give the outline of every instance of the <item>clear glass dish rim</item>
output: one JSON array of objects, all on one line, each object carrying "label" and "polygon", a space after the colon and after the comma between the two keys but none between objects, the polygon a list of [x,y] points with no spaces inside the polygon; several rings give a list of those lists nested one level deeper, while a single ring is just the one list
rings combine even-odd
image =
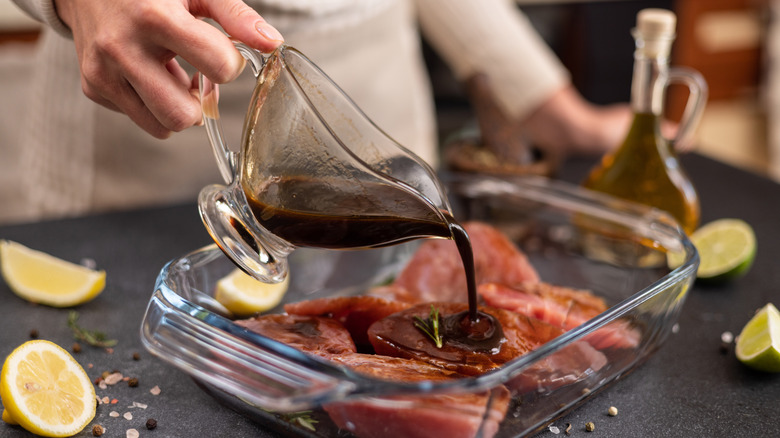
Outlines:
[{"label": "clear glass dish rim", "polygon": [[[524,198],[564,208],[578,207],[576,211],[641,228],[649,232],[661,233],[665,239],[673,239],[685,253],[685,262],[662,277],[617,303],[601,314],[570,330],[539,347],[507,363],[500,368],[481,375],[448,381],[398,382],[376,378],[352,371],[346,367],[304,353],[282,343],[250,331],[221,316],[185,299],[170,286],[172,274],[180,263],[185,263],[196,257],[214,258],[225,257],[215,243],[173,259],[164,266],[156,280],[155,288],[165,299],[166,311],[175,313],[194,324],[204,324],[218,337],[240,340],[310,372],[310,377],[328,380],[336,379],[347,385],[339,390],[339,397],[366,396],[380,396],[437,392],[472,392],[488,390],[508,381],[539,361],[628,313],[672,285],[694,276],[699,262],[698,253],[688,237],[668,214],[645,206],[617,199],[562,182],[534,176],[524,176],[516,179],[462,176],[457,175],[454,182],[476,185],[487,181],[493,194],[497,190],[518,193]],[[178,359],[159,349],[147,335],[142,327],[141,339],[145,347],[165,360],[175,364]],[[225,346],[226,353],[232,351]]]}]

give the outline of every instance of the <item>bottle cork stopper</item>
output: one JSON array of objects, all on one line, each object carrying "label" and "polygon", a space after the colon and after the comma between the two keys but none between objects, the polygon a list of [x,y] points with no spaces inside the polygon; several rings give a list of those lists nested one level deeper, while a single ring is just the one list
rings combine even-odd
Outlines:
[{"label": "bottle cork stopper", "polygon": [[641,10],[637,15],[637,24],[636,29],[641,33],[644,38],[649,39],[674,36],[676,24],[676,16],[674,12],[664,9],[651,8]]}]

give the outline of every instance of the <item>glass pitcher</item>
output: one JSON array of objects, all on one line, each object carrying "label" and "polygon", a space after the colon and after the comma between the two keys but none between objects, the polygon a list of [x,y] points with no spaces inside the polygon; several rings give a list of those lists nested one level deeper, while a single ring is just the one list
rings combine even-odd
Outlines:
[{"label": "glass pitcher", "polygon": [[286,256],[297,246],[343,249],[380,247],[423,237],[452,238],[449,228],[451,210],[443,189],[432,168],[377,127],[331,79],[298,50],[284,44],[268,56],[237,41],[236,46],[248,63],[257,79],[244,124],[240,153],[232,152],[225,143],[218,112],[218,87],[200,75],[200,91],[206,130],[226,185],[212,185],[204,188],[199,195],[199,210],[205,226],[220,248],[243,270],[261,281],[280,282],[288,275]]}]

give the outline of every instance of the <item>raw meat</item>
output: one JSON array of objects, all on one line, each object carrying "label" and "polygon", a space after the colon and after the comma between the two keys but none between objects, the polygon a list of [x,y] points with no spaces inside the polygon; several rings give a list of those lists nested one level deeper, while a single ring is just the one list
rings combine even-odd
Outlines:
[{"label": "raw meat", "polygon": [[237,324],[262,335],[286,344],[303,351],[326,358],[336,355],[348,353],[353,353],[357,351],[354,343],[347,330],[337,321],[326,317],[274,314],[258,316],[250,319],[236,321]]},{"label": "raw meat", "polygon": [[[483,374],[527,353],[560,335],[564,330],[534,318],[497,308],[481,307],[481,311],[491,315],[500,323],[505,339],[497,349],[485,351],[465,349],[448,341],[445,335],[443,347],[437,348],[432,339],[414,325],[414,317],[428,318],[431,303],[415,306],[378,321],[369,328],[369,339],[378,354],[389,356],[417,359],[451,371],[471,376]],[[608,362],[603,354],[584,342],[578,342],[563,350],[567,354],[556,354],[527,369],[510,385],[513,390],[523,391],[544,387],[551,388],[579,380],[602,368]],[[433,303],[443,317],[466,311],[468,305],[458,303]]]},{"label": "raw meat", "polygon": [[[587,291],[557,286],[541,282],[519,284],[512,287],[495,283],[483,284],[478,287],[478,293],[488,305],[536,318],[566,330],[575,328],[607,310],[607,305],[603,300]],[[642,335],[626,321],[617,319],[583,338],[596,348],[637,348]]]},{"label": "raw meat", "polygon": [[[467,302],[467,289],[464,269],[460,255],[453,240],[435,239],[423,243],[389,289],[385,287],[377,291],[372,291],[371,295],[379,295],[384,292],[388,297],[414,303],[437,302]],[[474,258],[477,283],[494,282],[511,285],[526,282],[539,282],[539,276],[524,254],[496,228],[480,222],[466,222],[464,227],[470,237]]]},{"label": "raw meat", "polygon": [[328,317],[340,322],[349,332],[359,350],[364,351],[371,347],[367,335],[368,327],[375,322],[391,314],[409,307],[408,303],[370,296],[354,296],[347,297],[323,298],[298,302],[285,305],[284,310],[290,314]]},{"label": "raw meat", "polygon": [[[511,394],[503,385],[487,391],[478,393],[434,393],[430,395],[369,397],[364,399],[327,404],[324,408],[336,425],[360,437],[383,438],[428,438],[432,437],[463,438],[472,438],[478,435],[485,438],[494,436],[507,411]],[[365,374],[384,379],[407,382],[438,381],[461,377],[457,374],[416,360],[395,358],[378,355],[346,354],[332,359]]]}]

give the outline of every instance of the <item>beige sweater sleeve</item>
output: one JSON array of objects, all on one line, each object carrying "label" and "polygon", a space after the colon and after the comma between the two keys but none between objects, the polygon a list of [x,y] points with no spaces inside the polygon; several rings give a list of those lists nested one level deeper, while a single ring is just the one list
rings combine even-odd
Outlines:
[{"label": "beige sweater sleeve", "polygon": [[72,33],[68,26],[61,20],[57,13],[54,0],[12,0],[15,4],[33,18],[46,24],[59,34],[67,38],[72,38]]},{"label": "beige sweater sleeve", "polygon": [[536,32],[527,18],[512,0],[416,0],[416,6],[422,31],[426,38],[453,70],[458,79],[463,80],[478,72],[488,74],[498,103],[510,117],[522,119],[529,115],[554,93],[570,83],[570,75],[552,51]]}]

